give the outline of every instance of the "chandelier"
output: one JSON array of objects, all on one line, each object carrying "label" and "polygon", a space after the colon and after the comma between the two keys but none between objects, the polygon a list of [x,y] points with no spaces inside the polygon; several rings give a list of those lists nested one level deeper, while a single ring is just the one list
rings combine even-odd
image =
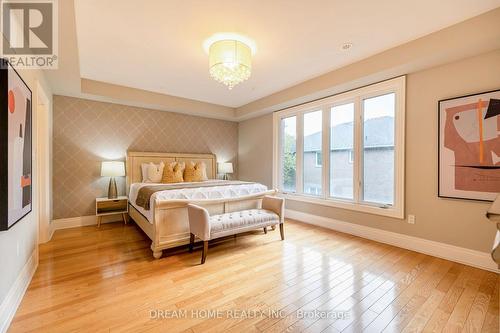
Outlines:
[{"label": "chandelier", "polygon": [[209,61],[209,72],[211,77],[215,80],[227,86],[230,90],[238,84],[248,79],[251,75],[251,60],[254,47],[250,46],[251,43],[246,43],[244,39],[239,36],[235,35],[222,34],[222,36],[218,35],[214,35],[211,39],[206,42],[206,49],[208,49]]}]

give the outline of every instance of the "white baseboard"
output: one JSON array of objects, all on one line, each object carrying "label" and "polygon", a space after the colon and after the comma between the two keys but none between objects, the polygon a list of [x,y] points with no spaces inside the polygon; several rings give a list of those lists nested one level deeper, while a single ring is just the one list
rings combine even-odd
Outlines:
[{"label": "white baseboard", "polygon": [[49,227],[50,232],[49,230],[49,235],[48,240],[47,242],[51,240],[54,234],[55,230],[54,225],[52,220]]},{"label": "white baseboard", "polygon": [[23,268],[8,292],[4,300],[0,305],[0,333],[6,333],[14,316],[30,283],[35,272],[38,266],[38,246],[36,248]]},{"label": "white baseboard", "polygon": [[489,253],[469,249],[416,237],[379,229],[346,222],[287,209],[285,213],[286,217],[294,220],[323,227],[388,244],[452,261],[483,269],[498,273],[500,272],[496,264],[492,259]]},{"label": "white baseboard", "polygon": [[[53,220],[51,224],[52,228],[52,235],[55,230],[57,230],[72,228],[86,226],[97,225],[97,218],[94,214],[90,216],[84,216],[78,217],[68,218]],[[111,215],[109,216],[103,216],[102,223],[109,223],[113,222],[122,221],[121,215]]]}]

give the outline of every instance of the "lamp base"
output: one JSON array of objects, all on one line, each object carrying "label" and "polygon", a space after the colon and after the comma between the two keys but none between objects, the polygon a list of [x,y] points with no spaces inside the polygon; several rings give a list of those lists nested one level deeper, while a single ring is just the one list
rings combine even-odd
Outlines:
[{"label": "lamp base", "polygon": [[110,180],[108,190],[108,199],[115,199],[119,196],[117,194],[117,190],[116,183],[114,177],[111,177]]}]

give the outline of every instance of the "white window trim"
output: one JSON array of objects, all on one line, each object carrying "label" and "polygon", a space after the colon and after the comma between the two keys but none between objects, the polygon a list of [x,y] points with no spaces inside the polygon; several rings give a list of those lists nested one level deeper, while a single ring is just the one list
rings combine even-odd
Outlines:
[{"label": "white window trim", "polygon": [[[405,191],[405,95],[406,77],[402,76],[374,84],[280,111],[274,113],[273,118],[273,188],[280,188],[280,141],[279,139],[281,118],[297,115],[297,144],[296,193],[282,193],[283,197],[293,200],[368,213],[396,218],[404,220]],[[387,207],[377,204],[371,204],[367,202],[357,202],[329,197],[329,154],[323,154],[323,176],[322,181],[323,195],[319,197],[303,194],[303,153],[302,149],[303,141],[303,114],[311,111],[323,109],[323,151],[328,151],[330,140],[329,119],[331,106],[355,101],[355,138],[354,161],[360,161],[361,155],[361,146],[358,142],[362,129],[362,100],[368,98],[394,92],[396,96],[395,107],[395,172],[394,205]],[[355,177],[354,195],[357,199],[361,190],[361,163],[356,162],[354,172]]]}]

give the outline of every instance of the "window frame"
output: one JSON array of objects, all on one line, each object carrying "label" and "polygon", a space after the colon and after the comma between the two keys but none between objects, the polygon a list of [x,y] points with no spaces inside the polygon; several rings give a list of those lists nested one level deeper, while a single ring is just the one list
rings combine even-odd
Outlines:
[{"label": "window frame", "polygon": [[[405,105],[406,76],[402,76],[348,91],[318,100],[275,112],[273,116],[273,187],[279,189],[282,196],[288,199],[373,214],[391,217],[400,219],[404,219],[405,191]],[[394,205],[390,206],[376,203],[362,201],[362,188],[363,166],[362,162],[363,100],[389,93],[395,93],[395,100],[394,167]],[[354,157],[353,172],[353,200],[330,197],[330,113],[333,106],[346,104],[354,101],[354,146],[353,153]],[[303,193],[303,139],[303,115],[308,112],[322,110],[322,195],[314,196]],[[290,117],[296,115],[296,191],[292,193],[282,192],[280,187],[281,149],[280,135],[281,131],[281,119]]]}]

